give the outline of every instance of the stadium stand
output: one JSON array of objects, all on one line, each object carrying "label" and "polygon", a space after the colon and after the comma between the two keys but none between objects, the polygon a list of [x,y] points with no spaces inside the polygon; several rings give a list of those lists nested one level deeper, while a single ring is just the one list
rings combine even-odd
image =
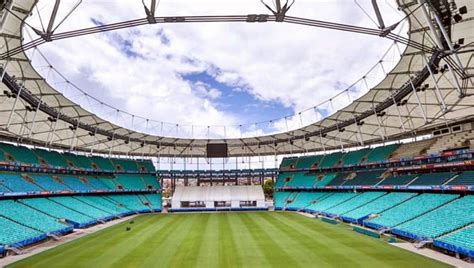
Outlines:
[{"label": "stadium stand", "polygon": [[353,210],[365,205],[368,203],[373,201],[381,197],[387,193],[385,192],[365,192],[356,196],[349,201],[351,202],[346,202],[325,210],[325,213],[329,215],[342,215]]},{"label": "stadium stand", "polygon": [[355,177],[351,178],[353,179],[348,179],[344,185],[347,186],[354,186],[358,185],[362,186],[369,185],[376,185],[382,179],[381,176],[384,171],[385,170],[371,170],[367,171],[361,171],[356,173]]},{"label": "stadium stand", "polygon": [[417,218],[399,225],[392,231],[393,233],[418,240],[425,240],[437,237],[470,224],[474,223],[474,196],[467,196],[453,201]]},{"label": "stadium stand", "polygon": [[319,162],[320,162],[324,155],[313,155],[311,156],[305,156],[298,158],[298,160],[296,163],[296,168],[299,169],[309,169],[316,168],[319,166]]},{"label": "stadium stand", "polygon": [[292,177],[291,178],[286,185],[288,187],[292,187],[307,188],[311,188],[316,183],[316,179],[317,179],[315,174],[308,174],[304,172],[298,172],[296,173],[292,173]]},{"label": "stadium stand", "polygon": [[369,154],[370,150],[369,148],[363,148],[365,149],[361,149],[353,151],[348,152],[344,154],[342,158],[342,162],[344,166],[356,165],[366,160],[366,156]]},{"label": "stadium stand", "polygon": [[339,172],[331,181],[326,184],[329,186],[338,186],[344,184],[346,182],[346,178],[348,177],[350,173],[343,172]]},{"label": "stadium stand", "polygon": [[118,184],[119,185],[125,189],[134,190],[142,189],[146,189],[146,187],[142,178],[140,175],[122,174],[116,174],[115,176],[115,180]]},{"label": "stadium stand", "polygon": [[430,211],[451,201],[459,197],[458,195],[450,194],[436,194],[427,193],[414,197],[403,203],[381,213],[380,216],[366,221],[363,223],[367,226],[377,229],[385,228],[387,227],[392,228],[398,225],[408,221]]},{"label": "stadium stand", "polygon": [[447,182],[447,185],[474,185],[474,171],[465,171],[461,173],[453,179]]},{"label": "stadium stand", "polygon": [[337,166],[338,166],[342,163],[341,160],[343,153],[339,152],[335,152],[324,156],[321,161],[319,165],[319,167],[324,168],[331,168]]},{"label": "stadium stand", "polygon": [[379,186],[396,185],[406,185],[408,184],[415,179],[418,175],[414,174],[410,175],[391,175],[387,177],[378,184]]},{"label": "stadium stand", "polygon": [[438,247],[446,249],[463,254],[470,257],[474,257],[474,224],[467,227],[462,229],[461,229],[449,234],[434,240],[433,244]]},{"label": "stadium stand", "polygon": [[424,174],[420,175],[417,179],[410,183],[410,186],[414,186],[435,185],[442,185],[456,174],[449,172],[439,172],[437,173],[432,173]]},{"label": "stadium stand", "polygon": [[451,134],[438,137],[431,145],[427,151],[428,154],[431,154],[440,152],[444,150],[453,149],[466,146],[466,141],[470,141],[474,138],[474,134],[471,129],[470,130],[458,133],[451,133]]},{"label": "stadium stand", "polygon": [[434,143],[434,139],[426,139],[428,140],[424,140],[410,143],[401,144],[392,154],[392,158],[396,158],[401,159],[410,158],[426,154],[427,149]]},{"label": "stadium stand", "polygon": [[346,213],[342,214],[342,218],[347,221],[354,222],[361,224],[363,219],[364,220],[375,214],[380,214],[384,211],[393,207],[417,195],[416,193],[393,192],[383,196],[374,201]]},{"label": "stadium stand", "polygon": [[321,200],[318,200],[318,202],[314,203],[307,207],[307,210],[314,212],[324,212],[331,208],[343,203],[357,196],[357,193],[343,193],[337,192]]},{"label": "stadium stand", "polygon": [[376,147],[370,151],[368,155],[367,156],[366,162],[370,163],[373,162],[382,161],[390,158],[394,152],[399,146],[398,144],[393,144],[389,145]]},{"label": "stadium stand", "polygon": [[0,183],[4,186],[10,190],[10,192],[41,192],[42,190],[40,187],[31,180],[28,181],[23,178],[20,174],[4,173],[0,173]]}]

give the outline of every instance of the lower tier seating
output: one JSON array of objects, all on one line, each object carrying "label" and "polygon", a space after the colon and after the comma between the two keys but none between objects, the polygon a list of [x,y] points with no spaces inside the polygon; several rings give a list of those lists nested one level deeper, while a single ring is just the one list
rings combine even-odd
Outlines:
[{"label": "lower tier seating", "polygon": [[355,221],[365,218],[373,214],[379,214],[386,210],[399,204],[417,195],[414,193],[405,193],[393,192],[395,193],[390,193],[375,200],[365,205],[351,211],[343,214],[343,217],[350,220]]},{"label": "lower tier seating", "polygon": [[404,223],[396,227],[396,231],[400,231],[399,234],[409,236],[420,240],[438,237],[444,234],[463,227],[472,223],[474,223],[474,196],[466,196],[449,203],[437,209],[410,221]]},{"label": "lower tier seating", "polygon": [[474,224],[468,227],[452,233],[443,237],[439,239],[435,240],[435,246],[439,242],[448,244],[450,250],[461,252],[474,258],[474,255],[470,255],[474,252]]},{"label": "lower tier seating", "polygon": [[307,207],[308,210],[316,212],[322,212],[327,210],[340,204],[349,200],[349,199],[353,198],[358,194],[354,193],[333,193],[325,198],[314,203]]},{"label": "lower tier seating", "polygon": [[100,221],[114,218],[139,212],[149,212],[153,210],[161,210],[161,195],[157,194],[136,195],[132,194],[124,195],[100,195],[68,196],[41,198],[26,198],[14,200],[0,200],[0,248],[15,247],[20,247],[43,240],[52,235],[61,235],[65,233],[70,232],[75,228],[84,228]]},{"label": "lower tier seating", "polygon": [[342,215],[364,205],[381,197],[387,193],[384,192],[364,192],[351,199],[349,202],[345,202],[341,204],[327,210],[326,209],[326,213],[331,214],[338,215]]},{"label": "lower tier seating", "polygon": [[430,211],[446,203],[458,198],[458,195],[450,194],[436,194],[426,193],[418,196],[414,197],[407,201],[399,205],[392,208],[381,213],[379,217],[370,220],[365,222],[366,224],[374,226],[389,227],[394,227]]}]

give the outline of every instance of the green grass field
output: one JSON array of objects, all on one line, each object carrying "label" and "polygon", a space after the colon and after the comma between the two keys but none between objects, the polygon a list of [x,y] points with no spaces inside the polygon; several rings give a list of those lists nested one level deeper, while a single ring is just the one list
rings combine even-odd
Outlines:
[{"label": "green grass field", "polygon": [[[444,264],[395,247],[381,240],[358,234],[343,225],[333,225],[290,212],[232,212],[230,213],[208,213],[145,215],[133,219],[133,225],[128,221],[78,239],[13,264],[7,267],[226,267],[404,267],[447,267]],[[130,231],[125,230],[127,226],[132,227]]]}]

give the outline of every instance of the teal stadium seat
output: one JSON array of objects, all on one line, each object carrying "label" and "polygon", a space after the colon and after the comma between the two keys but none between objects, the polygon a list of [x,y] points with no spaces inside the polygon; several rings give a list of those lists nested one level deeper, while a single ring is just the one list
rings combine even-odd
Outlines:
[{"label": "teal stadium seat", "polygon": [[414,174],[410,175],[398,175],[394,176],[392,175],[387,177],[382,181],[377,185],[379,186],[398,185],[406,185],[415,179],[418,175]]},{"label": "teal stadium seat", "polygon": [[105,171],[115,171],[116,169],[111,160],[110,159],[98,156],[91,156],[90,159],[92,163],[92,166],[96,165],[97,169]]},{"label": "teal stadium seat", "polygon": [[371,186],[375,185],[382,180],[381,179],[380,177],[384,171],[385,170],[370,170],[368,171],[359,171],[357,172],[355,177],[351,179],[346,181],[347,182],[343,184],[346,186]]},{"label": "teal stadium seat", "polygon": [[84,225],[95,221],[96,220],[92,217],[84,214],[74,210],[61,205],[46,198],[33,198],[29,199],[24,199],[20,200],[20,202],[52,216],[59,219],[65,219],[72,222],[82,225]]},{"label": "teal stadium seat", "polygon": [[348,201],[358,195],[356,194],[358,193],[346,193],[336,192],[317,202],[307,207],[309,209],[316,212],[325,212],[329,209],[336,206]]},{"label": "teal stadium seat", "polygon": [[339,152],[335,152],[324,156],[321,161],[319,167],[322,168],[331,168],[336,166],[340,164],[343,154]]},{"label": "teal stadium seat", "polygon": [[69,153],[63,153],[63,157],[65,158],[67,162],[72,164],[73,166],[74,167],[82,169],[86,169],[91,170],[92,168],[92,164],[90,158],[82,155],[77,155]]},{"label": "teal stadium seat", "polygon": [[307,207],[313,203],[314,202],[321,199],[325,196],[329,194],[330,193],[322,192],[299,192],[294,199],[288,206],[289,209],[295,209],[293,210],[303,209]]},{"label": "teal stadium seat", "polygon": [[4,187],[9,189],[12,192],[39,192],[43,191],[39,186],[22,178],[19,174],[0,173],[0,182]]},{"label": "teal stadium seat", "polygon": [[474,225],[461,230],[454,232],[443,237],[439,239],[439,241],[453,245],[467,250],[474,251]]},{"label": "teal stadium seat", "polygon": [[462,185],[474,185],[474,171],[465,171],[461,173],[458,176],[446,184],[449,185],[455,186]]},{"label": "teal stadium seat", "polygon": [[161,187],[157,179],[154,175],[145,175],[145,174],[141,176],[147,189],[151,187],[153,189],[160,189]]},{"label": "teal stadium seat", "polygon": [[355,209],[349,212],[344,213],[343,216],[351,219],[358,220],[366,217],[372,214],[379,214],[386,210],[391,208],[417,195],[416,193],[393,192],[383,196],[365,205]]},{"label": "teal stadium seat", "polygon": [[331,181],[327,183],[327,186],[338,186],[342,185],[346,183],[346,179],[349,175],[351,173],[343,172],[339,172]]},{"label": "teal stadium seat", "polygon": [[66,186],[67,185],[72,191],[81,192],[86,192],[94,190],[89,184],[83,182],[80,178],[73,176],[61,176],[60,178]]},{"label": "teal stadium seat", "polygon": [[389,159],[389,158],[395,151],[399,146],[399,144],[392,144],[390,145],[382,146],[374,148],[370,152],[367,156],[367,158],[366,162],[369,163],[373,162],[377,162]]},{"label": "teal stadium seat", "polygon": [[62,230],[68,226],[59,222],[57,219],[27,206],[19,202],[11,200],[2,200],[0,203],[0,215],[4,216],[4,217],[27,226],[38,231],[46,233],[56,232]]},{"label": "teal stadium seat", "polygon": [[39,231],[32,229],[0,216],[0,245],[10,245],[44,235]]},{"label": "teal stadium seat", "polygon": [[351,202],[344,202],[339,205],[333,207],[324,211],[327,213],[337,215],[341,215],[351,211],[367,204],[368,203],[373,201],[381,197],[387,193],[385,192],[365,192],[356,196],[349,201]]},{"label": "teal stadium seat", "polygon": [[7,154],[8,154],[14,158],[16,162],[18,162],[28,164],[34,164],[38,165],[40,164],[38,159],[36,155],[34,154],[32,150],[28,149],[27,147],[11,145],[11,144],[0,143],[0,151],[2,151]]},{"label": "teal stadium seat", "polygon": [[41,175],[29,174],[40,187],[47,191],[54,192],[66,191],[70,189],[65,185],[57,181],[52,177],[49,175]]},{"label": "teal stadium seat", "polygon": [[474,196],[465,196],[465,197],[455,200],[426,214],[397,226],[396,229],[425,238],[434,238],[465,226],[474,222]]},{"label": "teal stadium seat", "polygon": [[394,227],[415,218],[436,208],[459,197],[458,195],[450,194],[436,194],[427,193],[414,197],[399,205],[392,208],[381,213],[379,217],[372,219],[367,222],[387,227]]},{"label": "teal stadium seat", "polygon": [[284,157],[280,165],[280,169],[282,170],[286,170],[291,168],[293,166],[295,169],[296,167],[296,163],[298,159],[297,157]]},{"label": "teal stadium seat", "polygon": [[367,148],[363,148],[365,149],[361,149],[348,152],[344,154],[342,158],[343,164],[344,166],[348,166],[360,164],[365,158],[369,152],[371,150]]},{"label": "teal stadium seat", "polygon": [[416,180],[412,182],[409,186],[427,186],[438,185],[442,185],[456,174],[449,172],[440,172],[438,173],[429,173],[420,175]]},{"label": "teal stadium seat", "polygon": [[32,151],[39,157],[37,158],[39,158],[43,160],[50,166],[57,167],[68,168],[69,166],[65,158],[59,153],[55,151],[49,151],[42,149],[37,148]]},{"label": "teal stadium seat", "polygon": [[127,174],[116,174],[115,177],[115,181],[125,189],[132,190],[141,190],[146,189],[146,187],[142,178],[141,175]]},{"label": "teal stadium seat", "polygon": [[319,167],[319,163],[323,157],[323,155],[312,155],[310,156],[303,156],[299,158],[298,159],[296,163],[296,168],[299,169],[308,169],[315,168]]},{"label": "teal stadium seat", "polygon": [[81,201],[73,197],[67,196],[63,196],[59,197],[52,197],[48,199],[52,201],[56,202],[62,205],[63,206],[76,211],[80,213],[99,220],[106,219],[113,217],[113,215],[105,211],[99,209]]}]

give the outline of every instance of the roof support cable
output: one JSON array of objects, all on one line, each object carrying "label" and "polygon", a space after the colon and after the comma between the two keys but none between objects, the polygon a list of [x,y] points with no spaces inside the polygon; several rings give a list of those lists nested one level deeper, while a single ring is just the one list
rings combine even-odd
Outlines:
[{"label": "roof support cable", "polygon": [[[363,138],[361,132],[360,126],[361,124],[357,120],[354,113],[352,112],[351,114],[353,118],[354,122],[355,125],[356,123],[357,131],[357,135],[356,135],[358,142],[361,146],[364,146]],[[350,95],[350,92],[349,87],[346,91],[349,101],[349,103],[352,103],[352,99]]]},{"label": "roof support cable", "polygon": [[14,114],[16,109],[17,103],[24,88],[24,85],[22,84],[19,89],[18,94],[17,92],[16,97],[10,112],[7,122],[6,130],[8,131]]},{"label": "roof support cable", "polygon": [[[404,132],[406,132],[405,126],[403,121],[402,118],[401,113],[399,107],[399,103],[395,99],[393,91],[390,88],[389,93],[391,98],[393,102],[393,104],[396,108],[400,124],[401,127]],[[379,64],[384,74],[384,76],[388,76],[387,75],[386,71],[383,65],[383,61],[380,61]],[[396,41],[394,44],[396,45]]]},{"label": "roof support cable", "polygon": [[[374,102],[372,102],[372,107],[373,113],[376,119],[379,132],[379,134],[381,138],[382,141],[385,141],[385,137],[384,132],[385,134],[385,128],[383,128],[381,123],[379,119],[379,115],[377,112],[376,107],[374,104]],[[368,85],[366,77],[365,76],[361,79],[363,80],[365,85],[367,89],[367,90],[371,90],[370,89]]]},{"label": "roof support cable", "polygon": [[93,135],[93,142],[91,147],[90,154],[92,155],[95,149],[96,144],[97,140],[97,132],[98,124],[96,124],[95,129]]},{"label": "roof support cable", "polygon": [[70,152],[71,150],[72,152],[75,147],[75,143],[77,136],[78,127],[79,123],[79,119],[78,122],[75,126],[72,127],[73,132],[73,136],[71,140],[70,148]]},{"label": "roof support cable", "polygon": [[36,120],[39,109],[42,103],[42,99],[43,95],[42,96],[41,94],[40,99],[36,107],[35,112],[33,117],[32,122],[28,135],[28,139],[30,139],[32,136],[34,127],[35,127]]},{"label": "roof support cable", "polygon": [[[339,126],[337,118],[335,119],[336,123],[336,127],[338,131],[337,135],[340,145],[341,151],[345,150],[344,149],[344,148],[341,137],[342,133],[344,130],[345,129],[340,129]],[[329,100],[331,107],[333,115],[336,112],[334,108],[333,101],[332,103],[332,98]]]},{"label": "roof support cable", "polygon": [[420,99],[418,95],[417,89],[415,87],[413,83],[412,78],[409,74],[408,76],[409,78],[409,82],[413,91],[413,93],[415,97],[419,107],[420,111],[422,114],[424,121],[425,125],[426,124],[428,123],[426,114],[425,109],[424,109]]},{"label": "roof support cable", "polygon": [[444,99],[441,93],[438,83],[436,79],[429,63],[427,59],[425,54],[423,52],[422,56],[422,60],[424,63],[430,74],[431,79],[434,85],[435,90],[437,97],[442,109],[443,113],[447,112],[447,107]]},{"label": "roof support cable", "polygon": [[48,135],[48,139],[46,143],[46,147],[50,147],[52,145],[54,137],[56,134],[57,126],[59,119],[59,118],[61,114],[61,109],[57,112],[56,118],[49,118],[52,119],[51,123],[53,124],[54,122],[53,130]]},{"label": "roof support cable", "polygon": [[426,6],[427,5],[426,0],[420,0],[421,8],[423,15],[433,36],[434,40],[436,43],[436,44],[441,51],[444,51],[445,49],[443,44],[441,41],[440,37],[433,24],[430,14],[429,14],[427,9]]}]

